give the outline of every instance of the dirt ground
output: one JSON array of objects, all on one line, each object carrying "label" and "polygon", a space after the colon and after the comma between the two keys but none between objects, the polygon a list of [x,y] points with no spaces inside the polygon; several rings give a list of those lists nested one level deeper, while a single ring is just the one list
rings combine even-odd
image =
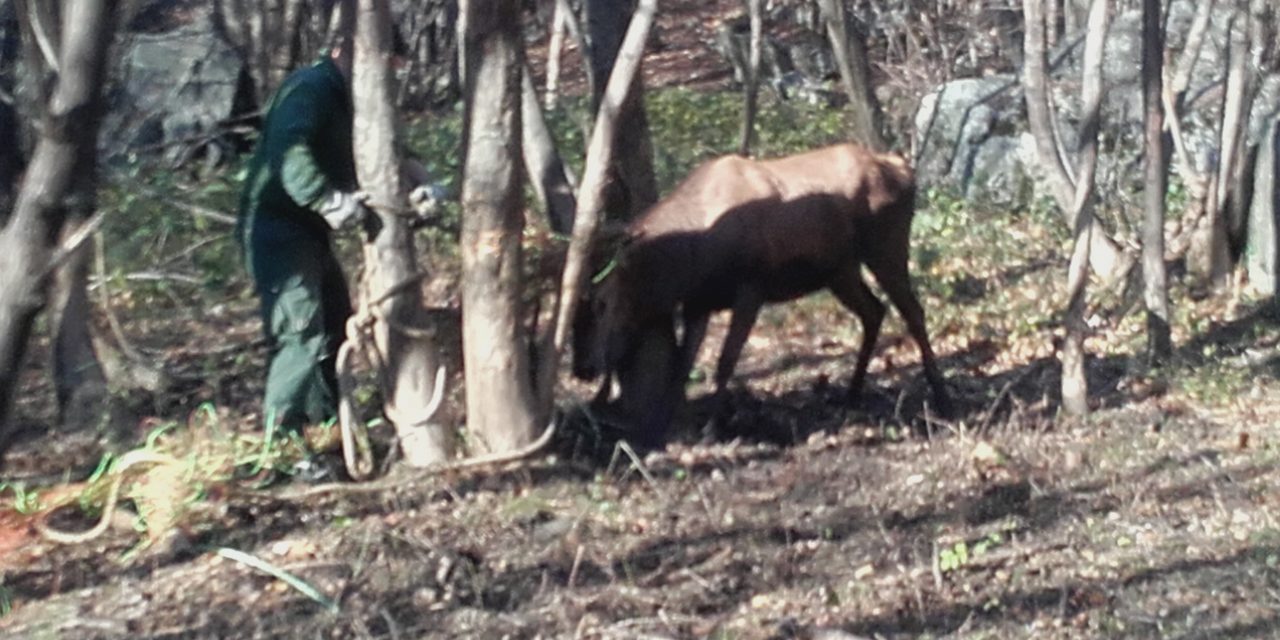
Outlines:
[{"label": "dirt ground", "polygon": [[[617,443],[618,433],[582,413],[589,388],[565,382],[566,418],[548,450],[521,463],[431,476],[393,467],[393,483],[320,490],[299,481],[260,490],[242,482],[205,486],[174,527],[148,540],[124,511],[91,543],[59,545],[44,541],[20,509],[0,509],[0,636],[18,638],[813,638],[1264,638],[1280,636],[1280,483],[1280,310],[1263,304],[1220,313],[1178,338],[1177,366],[1166,376],[1148,376],[1116,343],[1098,339],[1090,366],[1096,409],[1085,421],[1060,418],[1051,329],[1013,340],[997,339],[979,306],[996,304],[1010,290],[1042,308],[1054,295],[1033,287],[1029,275],[1065,273],[1059,261],[1014,263],[944,297],[926,296],[937,351],[959,407],[944,419],[927,412],[917,350],[894,320],[882,336],[863,405],[850,410],[842,397],[858,345],[857,323],[826,296],[765,311],[743,355],[728,430],[704,440],[708,383],[697,383],[672,444],[658,452],[634,452]],[[225,344],[253,345],[259,331],[252,299],[241,297],[192,317],[157,318],[130,328],[186,375],[173,395],[136,401],[124,428],[141,440],[165,420],[190,418],[189,430],[252,431],[261,374],[261,345],[228,350]],[[80,476],[102,453],[95,436],[38,437],[53,423],[44,374],[32,363],[19,403],[19,421],[30,436],[5,458],[4,477]],[[712,27],[690,1],[663,15],[666,41],[702,42]],[[314,587],[314,597],[242,560],[247,554]],[[90,519],[64,512],[59,526],[88,528]],[[718,346],[725,328],[720,318],[706,342]],[[707,347],[697,369],[709,372],[715,354]],[[220,408],[216,418],[198,410],[206,402]]]}]

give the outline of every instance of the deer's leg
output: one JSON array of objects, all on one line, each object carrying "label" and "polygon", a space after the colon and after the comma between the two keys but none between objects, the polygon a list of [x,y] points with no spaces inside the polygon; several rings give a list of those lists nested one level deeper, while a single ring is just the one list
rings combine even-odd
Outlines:
[{"label": "deer's leg", "polygon": [[894,306],[902,315],[909,332],[921,350],[923,367],[939,411],[945,414],[950,413],[950,398],[936,363],[936,359],[927,334],[924,311],[912,288],[907,266],[907,257],[904,243],[904,249],[892,256],[867,252],[867,264]]},{"label": "deer's leg", "polygon": [[603,376],[603,380],[599,389],[590,403],[594,406],[604,406],[610,398],[612,392],[614,373],[612,370],[606,370]]},{"label": "deer's leg", "polygon": [[854,374],[849,386],[848,395],[850,401],[857,401],[863,387],[870,359],[875,346],[885,313],[885,306],[871,292],[862,278],[859,264],[855,264],[842,270],[832,281],[830,289],[840,302],[858,317],[863,327],[863,333]]},{"label": "deer's leg", "polygon": [[753,289],[745,287],[739,290],[732,308],[730,324],[715,372],[715,389],[713,399],[716,420],[727,410],[727,386],[735,368],[742,350],[764,302],[763,296]]},{"label": "deer's leg", "polygon": [[710,316],[710,312],[690,312],[686,311],[682,313],[683,323],[683,329],[681,341],[679,365],[675,377],[675,382],[682,387],[687,381],[701,345],[705,337]]}]

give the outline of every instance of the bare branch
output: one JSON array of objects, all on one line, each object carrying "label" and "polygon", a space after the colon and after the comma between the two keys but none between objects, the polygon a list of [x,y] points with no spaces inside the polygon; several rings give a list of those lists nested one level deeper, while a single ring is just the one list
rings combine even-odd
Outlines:
[{"label": "bare branch", "polygon": [[578,207],[560,289],[559,309],[549,343],[545,345],[538,369],[539,399],[545,404],[550,404],[553,374],[568,341],[570,325],[586,275],[587,257],[600,220],[607,174],[613,155],[613,144],[619,113],[627,98],[640,64],[645,42],[653,22],[658,0],[640,0],[624,38],[600,104],[596,122],[589,146],[578,201]]},{"label": "bare branch", "polygon": [[1200,55],[1212,12],[1215,5],[1215,0],[1200,0],[1180,56],[1169,84],[1169,91],[1175,98],[1173,104],[1176,110],[1170,116],[1176,116],[1181,112],[1183,99],[1190,84],[1191,76]]},{"label": "bare branch", "polygon": [[1043,8],[1044,0],[1023,0],[1026,28],[1024,40],[1024,60],[1023,81],[1029,126],[1036,142],[1037,154],[1042,167],[1048,174],[1050,186],[1063,209],[1069,211],[1074,197],[1075,185],[1059,153],[1054,126],[1054,116],[1049,94],[1046,55],[1046,29]]},{"label": "bare branch", "polygon": [[32,34],[47,67],[55,73],[60,75],[60,68],[58,50],[54,44],[43,21],[40,8],[41,4],[40,0],[29,0],[27,4],[29,20]]}]

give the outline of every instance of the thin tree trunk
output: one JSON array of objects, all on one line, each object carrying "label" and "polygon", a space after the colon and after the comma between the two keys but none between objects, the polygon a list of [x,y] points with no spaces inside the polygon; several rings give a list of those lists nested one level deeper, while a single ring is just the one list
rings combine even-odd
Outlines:
[{"label": "thin tree trunk", "polygon": [[842,0],[818,0],[824,19],[828,36],[842,81],[850,102],[848,107],[852,110],[855,141],[875,150],[881,151],[886,150],[888,145],[883,136],[882,125],[883,116],[870,83],[870,74],[865,45],[861,36],[851,24],[851,17],[846,15]]},{"label": "thin tree trunk", "polygon": [[[1047,52],[1045,48],[1045,26],[1041,0],[1023,0],[1026,31],[1024,37],[1024,61],[1022,77],[1029,127],[1035,141],[1037,158],[1052,194],[1068,224],[1076,228],[1074,201],[1076,188],[1075,179],[1067,169],[1056,131],[1057,124],[1049,98]],[[1100,232],[1089,233],[1089,262],[1094,271],[1105,279],[1111,279],[1128,271],[1131,261],[1114,242]],[[1094,218],[1089,224],[1096,230],[1101,229]]]},{"label": "thin tree trunk", "polygon": [[1227,285],[1231,266],[1227,231],[1226,206],[1231,195],[1234,176],[1243,163],[1243,132],[1247,123],[1249,108],[1249,15],[1247,10],[1238,9],[1230,27],[1229,66],[1224,94],[1220,127],[1220,153],[1217,173],[1210,181],[1205,209],[1190,260],[1193,271],[1216,291],[1222,291]]},{"label": "thin tree trunk", "polygon": [[[91,243],[82,243],[56,271],[49,314],[53,337],[53,355],[51,364],[61,427],[75,429],[93,426],[106,413],[107,379],[94,349],[90,325],[91,306],[87,293],[87,282],[93,247]],[[87,224],[93,212],[96,186],[96,172],[94,168],[94,149],[86,147],[82,156],[70,209],[70,218],[80,224]],[[69,241],[75,230],[64,229],[63,242]]]},{"label": "thin tree trunk", "polygon": [[1164,44],[1160,0],[1144,0],[1142,22],[1142,69],[1145,118],[1145,160],[1144,221],[1142,235],[1142,265],[1145,303],[1147,314],[1147,356],[1150,363],[1159,364],[1168,360],[1172,352],[1167,277],[1164,260],[1164,226],[1168,163],[1163,133],[1164,127],[1164,115],[1162,106],[1163,84],[1163,58]]},{"label": "thin tree trunk", "polygon": [[364,246],[365,277],[363,294],[365,303],[376,305],[374,333],[376,347],[386,360],[381,376],[386,414],[394,424],[407,462],[420,468],[452,459],[455,445],[451,426],[432,422],[434,389],[439,359],[434,343],[409,333],[402,328],[418,326],[424,314],[420,287],[403,285],[420,277],[410,228],[397,212],[409,208],[400,178],[393,74],[391,67],[392,46],[390,0],[359,0],[356,24],[355,62],[353,79],[355,154],[357,173],[362,188],[368,191],[378,213],[377,224],[369,225],[370,235]]},{"label": "thin tree trunk", "polygon": [[551,25],[547,56],[544,104],[547,110],[551,110],[556,107],[558,100],[560,66],[565,36],[572,18],[572,11],[566,0],[555,0]]},{"label": "thin tree trunk", "polygon": [[95,145],[100,118],[101,96],[107,53],[113,34],[117,3],[107,0],[67,0],[63,14],[62,43],[59,62],[61,71],[42,122],[40,138],[22,184],[14,211],[0,235],[0,450],[10,445],[8,428],[18,376],[36,315],[44,308],[51,267],[50,260],[67,215],[65,199],[72,191],[83,154]]},{"label": "thin tree trunk", "polygon": [[521,102],[522,110],[522,150],[524,163],[537,199],[546,213],[549,227],[556,233],[566,234],[571,231],[576,202],[569,174],[548,129],[535,91],[532,77],[526,63],[523,67]]},{"label": "thin tree trunk", "polygon": [[[615,146],[628,151],[613,158],[613,182],[607,193],[606,211],[626,217],[635,217],[654,204],[659,197],[653,166],[653,147],[643,100],[643,81],[638,73],[633,79],[634,86],[628,93],[628,99],[622,108]],[[585,0],[588,51],[587,57],[592,76],[597,81],[610,77],[615,58],[619,55],[620,47],[633,4],[632,0]],[[598,110],[605,87],[598,84],[593,88],[593,108]]]},{"label": "thin tree trunk", "polygon": [[530,442],[542,418],[533,386],[521,306],[521,239],[524,223],[521,206],[520,142],[521,138],[522,64],[518,0],[470,0],[467,4],[467,141],[462,199],[463,327],[468,431],[474,440],[473,453],[515,451]]},{"label": "thin tree trunk", "polygon": [[[1097,142],[1102,98],[1102,63],[1109,16],[1109,0],[1093,0],[1089,13],[1082,82],[1082,119],[1077,179],[1072,208],[1074,219],[1074,246],[1068,272],[1068,304],[1064,316],[1065,336],[1062,354],[1062,404],[1064,411],[1071,415],[1085,415],[1089,412],[1088,399],[1087,354],[1084,343],[1088,328],[1086,320],[1090,243],[1094,230],[1093,218],[1094,182],[1098,152]],[[1036,17],[1028,10],[1028,21]]]},{"label": "thin tree trunk", "polygon": [[758,101],[763,25],[763,0],[746,0],[750,23],[750,46],[744,85],[744,113],[740,135],[739,154],[743,156],[749,156],[752,150]]},{"label": "thin tree trunk", "polygon": [[558,365],[568,341],[571,322],[587,277],[587,259],[605,204],[604,188],[615,147],[615,134],[636,75],[656,10],[657,0],[640,0],[619,50],[601,100],[588,148],[571,240],[561,281],[558,309],[551,333],[540,340],[541,354],[536,377],[539,403],[547,413],[551,410],[553,385]]}]

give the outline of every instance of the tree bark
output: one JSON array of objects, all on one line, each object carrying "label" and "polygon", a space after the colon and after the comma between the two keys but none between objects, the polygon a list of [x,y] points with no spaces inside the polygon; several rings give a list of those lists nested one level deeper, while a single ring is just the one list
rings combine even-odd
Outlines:
[{"label": "tree bark", "polygon": [[[615,156],[611,170],[612,183],[606,196],[605,210],[617,217],[634,218],[658,201],[658,191],[653,166],[653,147],[643,100],[643,81],[638,73],[623,105],[614,143],[617,148],[628,149],[627,153]],[[593,87],[593,109],[598,111],[605,88],[599,81],[610,77],[614,62],[619,54],[624,32],[633,13],[634,0],[585,0],[587,60],[596,83]]]},{"label": "tree bark", "polygon": [[561,282],[558,309],[551,332],[539,341],[541,355],[536,376],[539,403],[545,413],[551,410],[553,385],[559,364],[569,339],[570,327],[587,275],[588,256],[605,206],[605,189],[609,168],[615,149],[616,130],[621,120],[621,113],[631,91],[656,10],[656,0],[640,0],[627,30],[603,93],[589,144],[578,199],[578,206]]},{"label": "tree bark", "polygon": [[1078,162],[1074,176],[1068,170],[1059,148],[1048,90],[1044,0],[1023,0],[1026,23],[1023,81],[1030,125],[1036,140],[1039,159],[1047,171],[1050,184],[1059,205],[1072,223],[1075,238],[1068,274],[1067,290],[1068,302],[1064,317],[1065,338],[1061,354],[1062,372],[1061,390],[1063,411],[1071,415],[1088,414],[1088,386],[1084,340],[1088,329],[1086,321],[1087,283],[1092,253],[1099,235],[1092,211],[1097,154],[1097,139],[1103,86],[1101,69],[1109,14],[1109,0],[1093,0],[1089,13],[1082,82],[1082,123],[1079,137]]},{"label": "tree bark", "polygon": [[566,234],[571,232],[576,202],[569,174],[548,129],[537,96],[530,71],[526,63],[523,67],[521,100],[522,118],[522,151],[525,167],[538,201],[547,215],[547,224],[555,233]]},{"label": "tree bark", "polygon": [[[1029,126],[1035,141],[1037,157],[1049,188],[1065,219],[1074,229],[1076,222],[1073,216],[1076,180],[1068,170],[1058,141],[1055,118],[1049,96],[1047,52],[1044,46],[1045,32],[1041,0],[1023,0],[1027,31],[1024,36],[1024,62],[1022,78]],[[1089,222],[1097,232],[1089,234],[1090,244],[1089,261],[1094,271],[1107,280],[1126,272],[1131,262],[1115,242],[1105,236],[1095,217]]]},{"label": "tree bark", "polygon": [[96,142],[101,109],[101,96],[107,52],[113,34],[117,4],[109,0],[68,0],[63,13],[62,44],[58,65],[61,70],[40,128],[40,137],[18,195],[14,211],[0,235],[0,449],[7,447],[13,398],[34,319],[47,303],[45,296],[51,269],[50,258],[67,216],[66,198],[75,185],[77,170],[84,168],[78,161]]},{"label": "tree bark", "polygon": [[1164,42],[1160,0],[1143,0],[1142,31],[1142,68],[1145,121],[1145,163],[1144,214],[1142,236],[1142,266],[1145,304],[1147,315],[1147,358],[1152,365],[1166,362],[1172,354],[1170,314],[1164,252],[1165,195],[1167,190],[1168,157],[1165,150],[1163,100],[1163,62]]},{"label": "tree bark", "polygon": [[1229,61],[1220,122],[1219,162],[1216,174],[1210,179],[1203,217],[1189,256],[1189,268],[1215,291],[1222,291],[1227,285],[1231,264],[1228,236],[1227,206],[1236,174],[1243,165],[1244,148],[1243,138],[1251,103],[1250,95],[1249,14],[1246,7],[1238,7],[1230,26]]},{"label": "tree bark", "polygon": [[874,150],[883,151],[888,148],[882,129],[883,116],[870,81],[870,73],[865,44],[851,16],[847,15],[842,0],[818,0],[823,16],[828,37],[845,90],[848,96],[854,129],[852,133],[855,141]]},{"label": "tree bark", "polygon": [[[93,247],[91,243],[85,242],[72,251],[66,262],[56,270],[49,315],[53,338],[52,371],[61,426],[68,429],[91,427],[106,413],[107,378],[94,348],[90,324],[91,308],[87,290],[87,283]],[[87,147],[82,150],[81,169],[77,171],[77,182],[70,205],[70,218],[80,224],[87,224],[95,208],[96,172],[94,168],[94,149]],[[73,233],[63,232],[63,243],[69,241]]]},{"label": "tree bark", "polygon": [[750,41],[744,88],[744,108],[742,126],[740,134],[739,155],[749,156],[753,145],[755,124],[757,110],[763,28],[763,0],[746,0],[750,24]]},{"label": "tree bark", "polygon": [[466,125],[467,139],[462,196],[463,326],[468,431],[474,440],[472,454],[513,451],[530,442],[541,419],[531,376],[527,338],[522,329],[521,280],[523,215],[521,209],[520,139],[523,68],[518,0],[471,0],[466,3],[467,37]]},{"label": "tree bark", "polygon": [[572,11],[568,4],[567,0],[554,0],[553,15],[551,21],[550,34],[547,57],[544,105],[547,110],[555,109],[558,101],[560,66],[565,36],[570,27],[572,19]]},{"label": "tree bark", "polygon": [[385,362],[380,374],[386,413],[395,426],[406,462],[420,468],[452,459],[455,445],[451,426],[433,422],[433,391],[439,361],[435,345],[420,336],[410,335],[404,328],[417,326],[424,313],[413,239],[406,220],[398,213],[408,208],[399,162],[393,75],[391,67],[392,38],[389,0],[358,0],[353,88],[354,127],[357,175],[362,188],[370,193],[377,219],[367,226],[368,235],[364,245],[365,278],[361,288],[364,303],[375,308],[374,343]]}]

